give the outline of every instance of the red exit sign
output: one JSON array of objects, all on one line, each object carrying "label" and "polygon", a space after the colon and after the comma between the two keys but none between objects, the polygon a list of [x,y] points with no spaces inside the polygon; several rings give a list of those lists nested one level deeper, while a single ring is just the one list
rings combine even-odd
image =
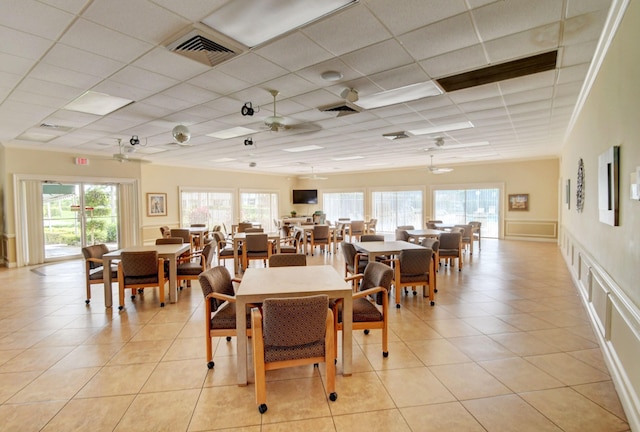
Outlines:
[{"label": "red exit sign", "polygon": [[80,157],[76,157],[75,160],[75,164],[78,165],[89,165],[89,161],[88,158]]}]

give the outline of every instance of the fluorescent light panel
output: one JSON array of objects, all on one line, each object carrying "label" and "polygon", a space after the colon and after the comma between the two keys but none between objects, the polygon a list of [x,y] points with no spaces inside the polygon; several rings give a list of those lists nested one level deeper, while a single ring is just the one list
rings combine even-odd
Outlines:
[{"label": "fluorescent light panel", "polygon": [[364,159],[364,156],[348,156],[344,157],[337,157],[331,159],[334,161],[346,161],[351,160]]},{"label": "fluorescent light panel", "polygon": [[241,127],[236,127],[228,129],[208,134],[206,134],[207,136],[220,139],[228,139],[246,135],[250,134],[257,133],[257,131],[249,128]]},{"label": "fluorescent light panel", "polygon": [[297,0],[293,1],[271,0],[236,0],[227,3],[212,14],[202,20],[203,23],[227,36],[236,40],[249,47],[254,47],[278,36],[316,20],[355,2],[354,0]]},{"label": "fluorescent light panel", "polygon": [[440,95],[443,93],[440,87],[433,81],[427,81],[377,93],[371,95],[360,97],[357,104],[366,109],[370,109],[407,102],[428,97]]},{"label": "fluorescent light panel", "polygon": [[425,128],[410,130],[408,132],[414,135],[422,135],[433,134],[443,132],[472,128],[475,126],[469,121],[463,121],[465,122],[460,122],[442,125]]},{"label": "fluorescent light panel", "polygon": [[296,147],[285,149],[283,149],[283,151],[292,152],[302,152],[323,149],[323,147],[315,145],[310,145],[308,146]]},{"label": "fluorescent light panel", "polygon": [[486,146],[490,144],[488,141],[482,141],[478,142],[467,143],[453,144],[446,144],[446,143],[442,146],[432,146],[424,149],[426,151],[435,150],[444,150],[464,148],[473,147]]},{"label": "fluorescent light panel", "polygon": [[103,116],[115,111],[133,102],[133,100],[112,96],[98,92],[88,91],[65,106],[64,109],[85,113]]},{"label": "fluorescent light panel", "polygon": [[210,161],[214,162],[230,162],[235,160],[237,159],[231,158],[221,158],[212,160]]}]

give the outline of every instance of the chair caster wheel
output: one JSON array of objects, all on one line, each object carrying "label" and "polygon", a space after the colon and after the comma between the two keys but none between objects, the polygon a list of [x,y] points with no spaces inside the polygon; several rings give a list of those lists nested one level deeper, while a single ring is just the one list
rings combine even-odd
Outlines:
[{"label": "chair caster wheel", "polygon": [[364,332],[365,335],[368,335],[370,331],[368,330],[370,329],[365,329]]},{"label": "chair caster wheel", "polygon": [[124,306],[118,306],[118,310],[120,310],[120,311],[124,309]]},{"label": "chair caster wheel", "polygon": [[396,308],[400,309],[399,308],[402,306],[400,304],[396,304]]},{"label": "chair caster wheel", "polygon": [[389,354],[388,352],[383,352],[383,357],[386,358],[390,355]]},{"label": "chair caster wheel", "polygon": [[263,404],[259,405],[258,409],[261,414],[264,414],[267,410],[268,408],[266,404]]},{"label": "chair caster wheel", "polygon": [[318,363],[314,363],[313,367],[316,368],[320,367],[319,366],[319,364]]},{"label": "chair caster wheel", "polygon": [[417,291],[413,291],[413,294],[414,296],[417,295]]},{"label": "chair caster wheel", "polygon": [[90,304],[90,300],[88,299],[86,300],[85,301],[85,302],[87,305]]},{"label": "chair caster wheel", "polygon": [[337,359],[334,359],[334,364],[337,365]]},{"label": "chair caster wheel", "polygon": [[215,365],[216,364],[212,361],[208,362],[207,365],[208,369],[213,369]]},{"label": "chair caster wheel", "polygon": [[136,296],[134,295],[132,295],[131,298],[132,301],[134,301]]},{"label": "chair caster wheel", "polygon": [[439,291],[436,289],[434,289],[434,292],[436,293]]},{"label": "chair caster wheel", "polygon": [[434,300],[433,302],[432,300],[430,303],[431,306],[434,306],[435,304]]},{"label": "chair caster wheel", "polygon": [[336,401],[338,397],[338,396],[336,392],[332,392],[331,394],[330,392],[329,399],[332,401]]},{"label": "chair caster wheel", "polygon": [[162,301],[160,304],[160,307],[164,307],[165,305],[164,301],[163,303]]},{"label": "chair caster wheel", "polygon": [[229,336],[227,336],[226,339],[227,342],[230,342],[231,341],[231,337]]}]

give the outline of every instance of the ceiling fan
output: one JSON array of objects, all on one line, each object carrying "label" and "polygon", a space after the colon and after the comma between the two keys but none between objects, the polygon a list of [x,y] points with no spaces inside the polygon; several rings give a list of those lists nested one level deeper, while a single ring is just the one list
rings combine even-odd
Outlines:
[{"label": "ceiling fan", "polygon": [[433,144],[423,150],[428,151],[437,151],[450,150],[464,148],[472,147],[485,146],[491,144],[487,141],[484,141],[468,143],[446,144],[443,136],[436,136],[434,140]]},{"label": "ceiling fan", "polygon": [[131,146],[126,146],[122,139],[118,138],[117,140],[119,149],[118,153],[112,155],[113,159],[122,162],[134,162],[147,163],[151,161],[143,159],[132,157],[130,155],[135,153],[136,151],[135,145],[131,141]]},{"label": "ceiling fan", "polygon": [[428,168],[431,173],[436,174],[442,174],[450,172],[454,171],[453,170],[452,168],[438,167],[434,166],[433,163],[433,155],[430,155],[431,161],[431,162]]},{"label": "ceiling fan", "polygon": [[327,177],[320,176],[314,173],[314,169],[312,165],[311,167],[311,174],[309,175],[302,176],[298,177],[301,179],[318,180],[326,180],[329,178]]},{"label": "ceiling fan", "polygon": [[273,89],[268,91],[273,97],[273,115],[265,118],[264,123],[270,131],[275,132],[294,130],[302,132],[314,132],[320,130],[319,126],[311,123],[293,124],[288,124],[285,118],[277,114],[276,107],[276,101],[279,91]]}]

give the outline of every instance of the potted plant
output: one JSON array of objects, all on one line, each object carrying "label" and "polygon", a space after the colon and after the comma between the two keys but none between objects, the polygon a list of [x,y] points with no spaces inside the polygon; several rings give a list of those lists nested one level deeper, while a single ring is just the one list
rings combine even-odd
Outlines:
[{"label": "potted plant", "polygon": [[292,210],[290,213],[291,217],[296,217],[297,213],[295,210]]}]

